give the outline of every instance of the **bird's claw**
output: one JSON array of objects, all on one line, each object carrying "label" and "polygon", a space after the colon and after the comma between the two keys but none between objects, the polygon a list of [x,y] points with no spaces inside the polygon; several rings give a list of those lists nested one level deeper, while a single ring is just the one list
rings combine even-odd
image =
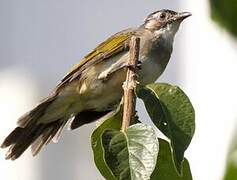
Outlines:
[{"label": "bird's claw", "polygon": [[137,70],[141,70],[141,68],[142,62],[140,61],[138,61],[135,69],[134,65],[128,64],[127,63],[127,68],[130,68],[128,69],[135,71],[133,70],[139,69]]},{"label": "bird's claw", "polygon": [[141,69],[142,62],[138,60],[137,65],[137,67],[140,71]]}]

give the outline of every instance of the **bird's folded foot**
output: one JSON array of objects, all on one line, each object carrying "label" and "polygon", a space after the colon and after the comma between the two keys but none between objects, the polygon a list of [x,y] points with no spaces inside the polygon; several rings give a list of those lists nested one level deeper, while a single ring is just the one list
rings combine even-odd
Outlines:
[{"label": "bird's folded foot", "polygon": [[98,77],[99,80],[106,81],[107,80],[110,73],[110,70],[106,70],[102,72],[101,72]]}]

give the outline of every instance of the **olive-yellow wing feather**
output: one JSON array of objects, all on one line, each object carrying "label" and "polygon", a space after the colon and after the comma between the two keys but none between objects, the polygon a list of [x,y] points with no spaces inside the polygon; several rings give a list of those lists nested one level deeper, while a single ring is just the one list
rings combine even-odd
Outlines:
[{"label": "olive-yellow wing feather", "polygon": [[74,65],[67,75],[63,78],[57,87],[57,89],[59,89],[67,84],[67,83],[79,78],[83,70],[90,66],[113,56],[124,51],[128,51],[129,47],[128,46],[129,41],[133,33],[132,29],[128,29],[123,31],[122,31],[112,36],[102,43],[97,46],[94,50],[83,58],[78,64]]}]

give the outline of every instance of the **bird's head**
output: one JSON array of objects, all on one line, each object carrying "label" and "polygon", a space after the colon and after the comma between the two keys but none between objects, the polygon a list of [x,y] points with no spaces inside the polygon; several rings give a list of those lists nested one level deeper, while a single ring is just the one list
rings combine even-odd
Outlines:
[{"label": "bird's head", "polygon": [[151,13],[146,19],[143,25],[145,28],[146,29],[159,33],[168,33],[174,36],[178,29],[182,21],[186,18],[192,15],[190,14],[192,13],[186,12],[179,13],[177,12],[165,9]]}]

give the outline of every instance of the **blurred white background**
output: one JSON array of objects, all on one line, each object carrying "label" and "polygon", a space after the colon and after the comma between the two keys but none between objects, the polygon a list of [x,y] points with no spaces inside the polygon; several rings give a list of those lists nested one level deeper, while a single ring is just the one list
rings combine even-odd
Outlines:
[{"label": "blurred white background", "polygon": [[[176,37],[172,58],[165,72],[158,81],[165,81],[179,85],[189,96],[196,110],[196,132],[193,140],[186,153],[187,160],[189,160],[194,180],[218,180],[222,179],[229,142],[237,120],[237,85],[236,81],[237,73],[237,45],[226,32],[220,29],[209,18],[208,0],[192,1],[185,0],[169,1],[163,0],[115,1],[103,0],[95,1],[89,0],[85,1],[81,0],[43,0],[39,1],[25,0],[0,0],[0,7],[0,124],[0,142],[2,142],[5,136],[15,127],[15,123],[18,117],[31,108],[42,98],[48,95],[71,66],[76,63],[86,54],[98,44],[110,35],[125,28],[139,25],[148,14],[159,9],[167,8],[179,11],[191,11],[194,15],[183,23]],[[63,135],[58,144],[50,144],[37,156],[33,158],[28,151],[19,159],[13,162],[4,160],[5,150],[0,150],[0,179],[11,180],[47,180],[51,179],[64,180],[92,179],[98,180],[103,179],[95,167],[90,146],[90,135],[96,124],[92,124],[73,131],[64,131]],[[148,118],[140,102],[138,106],[142,120]]]}]

